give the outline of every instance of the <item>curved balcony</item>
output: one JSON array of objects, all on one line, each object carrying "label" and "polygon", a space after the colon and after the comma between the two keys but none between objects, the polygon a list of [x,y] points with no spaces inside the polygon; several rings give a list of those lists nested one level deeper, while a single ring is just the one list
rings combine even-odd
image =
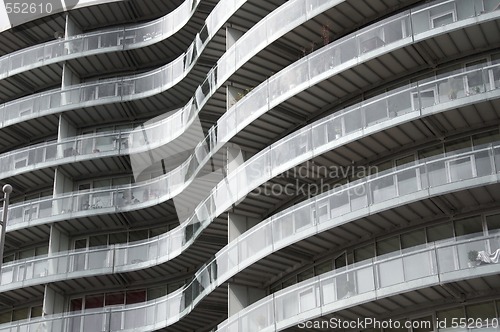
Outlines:
[{"label": "curved balcony", "polygon": [[[425,30],[418,30],[416,34],[400,34],[401,38],[369,51],[357,48],[363,41],[383,29],[393,29],[394,25],[412,27],[409,23],[430,15],[430,6],[434,9],[439,6],[449,4],[450,0],[426,5],[412,12],[405,12],[324,47],[311,55],[296,62],[264,82],[237,103],[220,118],[217,125],[211,128],[205,139],[197,146],[193,155],[179,167],[171,172],[154,180],[128,186],[122,186],[104,190],[73,193],[47,199],[40,199],[12,205],[7,231],[55,221],[93,215],[129,211],[154,205],[173,197],[185,188],[212,154],[239,131],[260,116],[286,99],[326,78],[379,55],[412,43],[424,33],[427,39],[434,35]],[[345,134],[347,138],[332,137],[326,125],[322,129],[325,133],[323,139],[332,139],[336,141],[329,144],[320,141],[311,149],[312,141],[300,151],[294,143],[309,127],[290,138],[289,143],[262,151],[251,159],[272,158],[266,153],[273,152],[273,170],[267,175],[273,177],[299,162],[307,160],[315,153],[321,153],[354,139],[379,131],[392,124],[401,123],[421,116],[420,108],[432,113],[434,103],[449,102],[450,108],[459,104],[459,96],[470,97],[469,103],[482,99],[481,93],[486,93],[486,98],[495,98],[498,92],[498,76],[493,75],[493,80],[483,81],[483,87],[473,91],[468,88],[453,97],[444,92],[445,82],[434,90],[442,92],[434,94],[432,100],[428,99],[429,93],[408,93],[411,97],[399,105],[397,100],[389,102],[385,107],[374,111],[365,118],[360,117],[361,108],[345,119],[338,135]],[[500,10],[483,13],[477,17],[466,17],[463,21],[449,23],[450,29],[456,29],[467,24],[475,25],[483,19],[487,21],[496,18],[500,15]],[[223,212],[229,205],[220,210],[218,204],[223,201],[226,194],[219,194],[217,198],[212,191],[210,204],[216,204],[218,213]],[[208,99],[208,93],[200,86],[196,94],[196,101],[200,106]],[[241,180],[234,175],[246,177],[244,167],[229,176],[237,182]],[[252,180],[252,185],[258,186],[270,178],[263,176]],[[447,25],[431,29],[437,35],[445,33]],[[141,201],[131,203],[126,197],[142,197]],[[248,193],[246,187],[238,193],[239,197],[235,202]],[[212,211],[211,207],[203,207],[204,210]],[[385,120],[384,124],[377,124]],[[474,3],[468,3],[473,7]]]},{"label": "curved balcony", "polygon": [[[395,295],[442,284],[500,273],[500,264],[471,265],[468,256],[469,251],[474,250],[488,252],[493,252],[500,248],[491,248],[490,239],[498,241],[499,235],[485,236],[477,233],[475,237],[467,236],[452,242],[427,244],[407,249],[400,254],[390,254],[350,265],[345,268],[320,275],[279,291],[264,298],[233,316],[218,326],[217,331],[279,331],[296,325],[301,322],[364,303]],[[139,318],[141,309],[133,308],[135,318]],[[149,312],[144,308],[142,314]],[[113,317],[112,312],[108,319]],[[146,322],[150,322],[146,319],[142,318]]]},{"label": "curved balcony", "polygon": [[[148,97],[165,91],[177,84],[188,74],[193,67],[198,57],[208,42],[215,34],[246,0],[240,0],[236,3],[229,0],[219,2],[207,19],[202,31],[196,35],[195,39],[186,52],[182,54],[175,60],[159,69],[143,74],[124,78],[107,80],[94,83],[75,85],[62,90],[57,89],[15,100],[0,106],[0,128],[31,119],[77,108],[125,101]],[[212,94],[242,65],[261,50],[287,32],[326,10],[335,6],[337,2],[316,3],[317,1],[309,0],[310,3],[292,1],[284,4],[263,19],[244,35],[218,60],[217,64],[208,74],[205,80],[196,91],[196,98],[199,109],[207,97]],[[288,21],[283,25],[282,15],[287,15]]]},{"label": "curved balcony", "polygon": [[[262,222],[237,238],[220,251],[213,260],[200,269],[189,284],[176,292],[154,300],[139,304],[118,306],[67,313],[0,326],[0,330],[16,327],[34,329],[41,325],[52,330],[69,330],[73,326],[82,326],[86,330],[119,331],[124,326],[131,330],[150,330],[172,325],[188,314],[208,294],[239,272],[264,257],[284,247],[349,221],[411,202],[454,191],[500,182],[500,141],[493,145],[470,151],[463,150],[451,156],[440,158],[433,157],[383,172],[340,187],[292,207]],[[402,283],[406,291],[500,272],[500,264],[481,266],[471,266],[468,262],[468,251],[473,250],[491,252],[499,248],[489,248],[489,237],[467,235],[467,239],[442,243],[431,243],[357,263],[339,271],[330,272],[290,287],[269,296],[248,307],[219,326],[219,331],[251,331],[280,330],[323,314],[365,302],[400,293]],[[109,257],[102,255],[99,259],[109,261]],[[81,260],[76,252],[73,261]],[[346,292],[347,283],[354,285]],[[53,260],[52,265],[57,266],[58,262]],[[159,250],[157,246],[148,250]],[[326,203],[329,208],[323,210]]]},{"label": "curved balcony", "polygon": [[[195,215],[186,223],[171,231],[151,239],[124,244],[78,251],[61,252],[50,256],[37,257],[4,265],[1,272],[0,291],[42,283],[101,274],[131,271],[157,265],[173,259],[185,251],[215,218],[253,189],[281,172],[315,156],[367,135],[425,116],[448,111],[466,105],[500,97],[500,77],[496,84],[496,90],[491,90],[492,69],[500,68],[500,63],[463,71],[450,72],[432,80],[424,80],[390,91],[313,123],[301,130],[284,138],[249,160],[216,187],[205,201],[199,205]],[[234,250],[245,252],[245,259],[256,258],[289,244],[287,238],[295,239],[298,232],[301,238],[309,236],[318,229],[324,230],[358,218],[363,214],[367,214],[391,207],[391,199],[396,204],[402,204],[442,193],[444,186],[469,185],[466,180],[482,177],[491,182],[490,176],[497,177],[500,147],[482,149],[436,160],[423,161],[418,165],[409,165],[349,184],[346,188],[315,198],[264,221],[248,233],[251,241],[238,240],[220,253],[217,261],[218,271],[223,271],[220,261],[233,256]],[[484,78],[480,93],[474,94],[467,93],[465,82],[470,75]],[[272,237],[277,241],[270,247],[261,243],[265,239],[269,239],[269,231],[283,230]],[[455,84],[457,99],[451,99],[448,93],[450,82],[459,82],[462,86]],[[438,92],[436,102],[423,98],[430,89]],[[326,202],[328,215],[316,214],[309,210],[324,207]],[[307,216],[317,215],[317,219],[308,223],[300,222]],[[358,119],[364,119],[357,128],[350,126]],[[322,223],[339,215],[335,222]],[[233,265],[225,270],[233,271]]]},{"label": "curved balcony", "polygon": [[[153,148],[163,145],[182,134],[192,123],[207,100],[231,75],[255,54],[287,32],[303,23],[308,19],[336,5],[332,3],[311,3],[305,11],[303,2],[295,0],[282,5],[247,32],[219,59],[218,63],[209,73],[203,84],[199,86],[196,92],[196,103],[192,100],[183,108],[175,114],[139,131],[112,133],[66,139],[62,141],[45,143],[7,153],[0,156],[0,179],[40,168],[54,166],[75,161],[139,152],[146,148],[145,141],[149,143],[149,148]],[[31,116],[32,104],[33,100],[30,96],[25,102],[15,102],[12,109],[3,114],[18,114],[20,109],[30,110],[26,116]],[[224,6],[224,2],[220,2],[207,19],[214,26],[218,20],[222,20],[220,6]],[[278,18],[287,14],[290,20],[286,26],[277,28]],[[42,111],[39,116],[50,114]],[[52,112],[49,101],[48,112]],[[231,14],[225,13],[227,18]],[[263,35],[269,36],[263,39]],[[12,106],[3,106],[8,108]]]},{"label": "curved balcony", "polygon": [[130,26],[83,34],[66,39],[52,41],[17,51],[0,57],[0,80],[31,69],[66,60],[95,54],[139,48],[159,42],[168,38],[181,29],[189,20],[195,12],[200,0],[185,0],[182,4],[170,13],[153,21]]}]

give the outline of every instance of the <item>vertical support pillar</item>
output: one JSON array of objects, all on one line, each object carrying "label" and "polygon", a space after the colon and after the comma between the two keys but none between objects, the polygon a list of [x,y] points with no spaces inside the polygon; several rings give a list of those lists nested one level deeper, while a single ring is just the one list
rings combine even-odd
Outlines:
[{"label": "vertical support pillar", "polygon": [[[49,284],[45,284],[43,304],[42,314],[43,316],[50,315],[58,314],[64,312],[65,299],[64,295]],[[47,326],[44,326],[44,331],[63,331],[63,322],[66,320],[60,319],[55,320],[51,320],[46,322]]]},{"label": "vertical support pillar", "polygon": [[77,36],[77,35],[82,34],[82,30],[80,26],[75,22],[70,13],[67,13],[66,15],[65,30],[65,34],[66,38]]},{"label": "vertical support pillar", "polygon": [[[60,251],[68,251],[70,247],[70,239],[67,233],[66,233],[54,224],[52,224],[50,231],[49,243],[48,254],[49,257],[57,255]],[[69,265],[68,267],[69,262],[67,258],[53,259],[49,260],[49,269],[48,274],[54,274],[60,272],[68,271]]]},{"label": "vertical support pillar", "polygon": [[[234,87],[230,81],[227,86],[226,97],[226,101],[227,109],[229,109],[240,99],[244,96],[245,90],[240,88]],[[235,29],[231,27],[226,27],[226,51],[232,47],[236,42],[245,32]]]},{"label": "vertical support pillar", "polygon": [[[54,179],[54,183],[53,196],[55,197],[64,193],[73,191],[73,182],[71,178],[63,173],[60,167],[57,167],[55,173]],[[73,211],[74,204],[73,200],[69,198],[65,200],[55,200],[53,207],[53,213],[56,214],[65,213]]]},{"label": "vertical support pillar", "polygon": [[[232,283],[228,283],[228,315],[232,316],[253,303],[265,297],[267,292],[263,289],[259,289],[254,287]],[[228,212],[228,241],[231,242],[246,231],[259,223],[259,219],[257,219]]]},{"label": "vertical support pillar", "polygon": [[[72,122],[70,122],[64,114],[59,115],[58,138],[58,142],[63,142],[66,138],[75,137],[77,132],[76,128]],[[57,148],[57,152],[58,158],[68,157],[73,156],[79,154],[78,149],[75,141],[71,143],[63,144],[59,144]]]}]

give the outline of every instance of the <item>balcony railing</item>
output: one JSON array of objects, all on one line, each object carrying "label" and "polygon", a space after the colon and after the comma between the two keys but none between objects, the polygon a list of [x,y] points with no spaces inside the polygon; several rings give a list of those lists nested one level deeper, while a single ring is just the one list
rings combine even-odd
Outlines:
[{"label": "balcony railing", "polygon": [[[270,295],[243,310],[219,325],[217,331],[279,331],[302,322],[363,303],[421,288],[435,286],[439,284],[489,275],[500,271],[500,264],[487,264],[481,265],[469,261],[468,254],[471,250],[493,252],[499,249],[500,235],[484,237],[481,233],[473,237],[469,236],[465,239],[440,244],[434,243],[427,244],[367,260],[307,280]],[[139,317],[139,309],[134,312]]]},{"label": "balcony railing", "polygon": [[[397,26],[410,26],[411,14],[406,11],[348,37],[326,46],[281,71],[260,85],[228,110],[210,130],[205,139],[196,147],[195,152],[180,166],[168,174],[143,183],[107,189],[72,193],[57,197],[35,200],[13,205],[10,211],[10,229],[76,217],[120,211],[127,211],[153,205],[170,198],[182,191],[212,154],[240,130],[282,101],[328,77],[376,56],[412,42],[412,35],[401,34],[401,39],[377,49],[358,54],[353,51],[367,35],[377,29],[381,31]],[[320,153],[351,140],[395,124],[408,121],[425,113],[440,111],[444,106],[434,109],[436,104],[452,107],[464,102],[471,103],[484,98],[495,98],[500,84],[497,63],[489,67],[474,69],[465,73],[459,72],[430,83],[421,82],[393,91],[380,101],[371,100],[336,114],[334,118],[327,118],[330,124],[318,124],[316,128],[307,127],[252,158],[252,163],[273,161],[267,175],[252,179],[251,175],[242,167],[229,176],[234,182],[249,181],[249,187],[254,187],[298,163],[307,160],[312,153]],[[220,198],[213,198],[209,204],[218,206],[223,202],[227,189],[215,189]],[[208,97],[208,93],[202,96],[202,89],[198,88],[196,98],[197,104],[202,106]],[[487,18],[498,17],[499,11],[484,14]],[[439,35],[446,26],[434,30]],[[441,2],[431,4],[434,11]],[[332,63],[333,59],[344,60],[339,63]],[[245,187],[239,198],[247,194]],[[469,24],[478,24],[475,17]],[[419,9],[416,14],[421,15],[424,9]],[[310,139],[306,131],[312,132]],[[162,131],[155,131],[160,137]],[[227,185],[221,182],[221,188]],[[303,141],[302,135],[308,140]]]},{"label": "balcony railing", "polygon": [[114,28],[102,31],[88,33],[64,39],[49,42],[24,49],[0,57],[0,79],[49,64],[100,53],[137,48],[153,44],[171,36],[185,25],[195,12],[200,0],[186,0],[170,13],[154,21],[118,28]]},{"label": "balcony railing", "polygon": [[[3,265],[0,289],[11,289],[39,283],[99,274],[129,271],[163,263],[179,255],[194,242],[196,238],[210,222],[232,204],[259,185],[284,169],[300,162],[329,149],[357,138],[361,134],[369,134],[371,129],[381,130],[410,119],[418,118],[432,109],[436,112],[442,112],[475,101],[491,99],[491,70],[500,64],[495,64],[471,69],[465,72],[458,71],[450,72],[432,80],[420,81],[373,98],[340,112],[315,122],[302,130],[282,139],[259,155],[252,158],[229,176],[227,181],[222,181],[198,209],[190,221],[169,232],[154,238],[127,244],[58,253],[50,256],[41,256]],[[291,240],[307,237],[319,228],[334,227],[333,217],[337,223],[348,222],[351,211],[356,219],[362,209],[366,209],[366,213],[375,212],[377,207],[384,209],[392,207],[387,201],[395,200],[396,204],[403,204],[408,200],[420,199],[433,195],[444,187],[457,183],[466,187],[478,179],[495,180],[500,167],[500,146],[495,145],[490,147],[475,146],[471,151],[455,152],[450,156],[421,161],[377,174],[369,178],[357,181],[289,209],[263,222],[244,235],[248,240],[238,240],[219,253],[216,263],[219,277],[234,274],[237,269],[231,262],[253,260],[289,244]],[[448,91],[448,85],[456,80],[466,83],[466,77],[477,77],[488,78],[478,94],[457,93],[456,99],[437,92]],[[411,102],[422,93],[436,88],[438,103]],[[353,114],[364,121],[357,130],[349,131],[345,129]],[[380,113],[380,121],[375,121],[367,115],[372,114],[375,105],[377,109],[386,109],[385,113]],[[271,237],[275,240],[271,247],[268,242]],[[390,103],[401,108],[389,108]],[[339,131],[334,130],[335,126],[343,129]],[[417,105],[424,108],[413,109]],[[500,91],[499,84],[496,91]]]}]

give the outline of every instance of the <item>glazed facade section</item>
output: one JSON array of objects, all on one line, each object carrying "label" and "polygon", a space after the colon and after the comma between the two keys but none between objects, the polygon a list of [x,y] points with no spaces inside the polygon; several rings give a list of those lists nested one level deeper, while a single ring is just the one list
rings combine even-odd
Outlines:
[{"label": "glazed facade section", "polygon": [[[269,150],[249,160],[225,180],[220,183],[191,219],[174,230],[158,237],[125,245],[59,253],[48,257],[39,257],[3,266],[1,285],[2,289],[11,289],[48,280],[52,281],[91,275],[128,271],[160,264],[176,257],[189,247],[209,224],[228,207],[274,176],[300,162],[320,153],[355,140],[364,128],[363,136],[435,113],[442,112],[483,100],[500,97],[499,63],[442,74],[431,81],[427,79],[388,92],[313,123],[299,132],[291,135],[272,145]],[[330,194],[331,204],[326,200],[318,205],[318,210],[327,215],[318,214],[318,218],[325,220],[391,199],[422,191],[445,184],[497,173],[497,156],[500,151],[479,151],[480,147],[473,147],[478,151],[471,155],[465,152],[463,157],[450,157],[437,161],[422,162],[422,165],[409,165],[407,169],[378,174],[367,180],[351,183],[352,188]],[[310,223],[301,220],[301,211],[295,218],[292,213],[279,222],[281,226],[266,226],[275,229],[288,229],[293,234]],[[23,218],[37,219],[37,207],[30,205],[24,211]],[[457,89],[457,98],[450,99],[449,92],[450,83]],[[262,233],[257,232],[254,239],[267,239],[266,228],[262,228]],[[359,127],[351,126],[352,121],[362,120]],[[477,93],[466,92],[467,87],[474,90],[479,89]],[[118,199],[123,199],[123,192],[117,192]],[[64,201],[60,206],[69,207],[68,201]],[[254,243],[258,247],[262,244],[253,240],[247,243]],[[468,81],[476,82],[474,86],[469,86]],[[134,192],[136,197],[140,197],[141,192]],[[375,110],[381,111],[375,119]],[[274,238],[288,237],[276,234]],[[436,92],[431,98],[428,91]],[[393,108],[388,105],[397,105],[400,109]],[[497,81],[491,81],[491,77],[497,77]],[[310,203],[313,210],[317,204]],[[11,221],[15,214],[11,212]],[[263,246],[264,253],[268,250]]]},{"label": "glazed facade section", "polygon": [[[57,197],[28,202],[12,207],[10,225],[11,229],[73,217],[130,210],[152,205],[174,196],[184,188],[210,156],[237,133],[261,115],[290,97],[324,79],[356,65],[361,62],[412,43],[417,36],[397,39],[391,44],[358,54],[352,51],[358,44],[376,31],[384,31],[394,24],[405,26],[404,22],[410,22],[410,13],[403,13],[356,34],[327,46],[286,68],[254,89],[240,101],[231,107],[209,132],[205,140],[198,145],[194,154],[185,162],[175,170],[154,180],[143,183],[92,192],[75,192]],[[461,87],[458,84],[454,96],[449,93],[449,82],[441,81],[429,91],[400,93],[388,97],[387,106],[373,105],[376,110],[363,119],[361,115],[361,109],[352,111],[343,122],[342,128],[334,130],[335,134],[330,139],[366,128],[379,122],[403,115],[411,111],[432,106],[440,102],[448,102],[459,98],[497,89],[499,76],[498,71],[492,67],[484,78],[475,78]],[[282,171],[278,166],[282,164],[287,168],[296,156],[290,154],[294,151],[302,156],[302,151],[295,146],[288,151],[288,146],[274,147],[272,166],[274,171],[268,175],[273,177]],[[197,105],[204,105],[210,96],[209,89],[204,95],[202,86],[197,89],[196,100]],[[140,201],[132,204],[121,198],[129,196],[126,192],[131,192],[133,196],[144,198]],[[240,176],[242,181],[253,178],[244,171],[240,171],[230,177]],[[499,15],[500,11],[482,14],[487,21]],[[339,64],[330,62],[339,54],[348,54]],[[441,34],[445,25],[433,30],[436,34]],[[303,152],[309,151],[308,144],[301,143]],[[422,8],[414,15],[425,13],[431,15]],[[267,158],[261,153],[253,158]],[[131,140],[141,143],[145,141],[139,138]],[[194,114],[189,105],[185,109]],[[238,197],[244,197],[247,192],[242,192]],[[183,120],[176,115],[172,119]],[[426,6],[435,9],[438,5]],[[427,32],[425,38],[433,36]],[[143,136],[140,131],[136,136]],[[330,130],[326,127],[320,130]]]},{"label": "glazed facade section", "polygon": [[[217,102],[223,87],[246,84],[231,81],[255,65],[256,54],[263,57],[278,44],[290,42],[289,38],[338,5],[340,13],[349,0],[291,0],[283,3],[246,32],[221,28],[256,4],[249,0],[220,0],[188,48],[176,60],[143,74],[79,84],[36,94],[0,105],[0,128],[7,130],[43,123],[45,116],[59,114],[58,140],[23,147],[0,155],[0,178],[23,179],[24,173],[52,170],[53,191],[41,193],[38,198],[10,204],[7,238],[46,231],[45,254],[2,264],[0,291],[10,296],[32,291],[43,293],[43,303],[30,304],[44,314],[0,325],[0,331],[150,331],[170,327],[189,330],[208,301],[227,293],[222,306],[228,315],[205,318],[216,331],[280,331],[319,317],[390,298],[411,297],[423,290],[462,282],[496,284],[493,276],[500,274],[495,254],[500,255],[500,220],[491,228],[483,217],[499,209],[494,200],[477,210],[484,232],[452,235],[380,254],[376,249],[370,259],[344,259],[345,264],[300,279],[292,286],[288,280],[333,255],[352,255],[371,238],[374,244],[382,237],[443,223],[437,213],[423,225],[398,224],[392,228],[381,224],[385,213],[399,213],[412,204],[430,205],[453,196],[465,196],[481,188],[492,193],[500,184],[500,136],[496,119],[500,88],[500,56],[496,47],[449,56],[441,54],[411,63],[407,72],[383,82],[381,89],[370,85],[377,79],[366,79],[355,92],[344,91],[345,98],[327,110],[300,106],[303,96],[318,90],[328,94],[327,88],[338,76],[347,79],[368,72],[374,75],[392,58],[423,53],[425,49],[453,38],[461,31],[471,35],[499,23],[500,0],[454,0],[399,2],[404,9],[381,11],[376,22],[357,22],[364,27],[303,56],[278,72],[262,78],[238,98],[224,100],[226,112],[216,120],[186,160],[150,180],[127,184],[102,187],[80,188],[78,176],[64,174],[71,167],[150,151],[172,143]],[[98,31],[32,47],[0,58],[0,80],[40,67],[88,55],[136,49],[161,42],[187,26],[203,0],[186,0],[174,12],[151,22]],[[413,146],[393,150],[388,140],[371,148],[382,156],[359,153],[362,165],[390,163],[390,167],[355,178],[335,179],[326,191],[293,203],[286,198],[269,210],[254,190],[275,181],[283,174],[306,162],[328,160],[334,153],[388,137],[413,126],[441,130],[441,153],[420,153],[438,144],[436,137],[417,136]],[[141,216],[169,209],[167,201],[181,194],[223,148],[260,126],[257,121],[276,116],[277,109],[294,101],[314,118],[287,130],[275,141],[255,142],[257,152],[235,169],[227,169],[224,178],[201,200],[188,220],[150,235],[153,227]],[[79,124],[62,134],[66,111],[92,112],[90,107],[152,98],[181,83],[192,93],[171,116],[137,128],[80,135],[70,133],[96,124]],[[73,300],[96,294],[100,281],[116,286],[133,292],[139,277],[146,276],[139,301],[115,303],[73,307]],[[138,241],[111,242],[112,222],[80,236],[66,230],[113,216],[123,217],[128,232],[147,223],[149,235]],[[362,233],[350,243],[335,243],[323,254],[313,253],[310,260],[283,258],[313,242],[348,230]],[[189,77],[222,36],[234,38],[198,87]],[[472,126],[438,127],[457,112],[464,118],[489,118]],[[83,281],[91,288],[61,292],[59,309],[49,303],[50,293]],[[146,290],[169,283],[182,287],[151,298]],[[234,301],[241,286],[248,294],[261,282],[258,298]],[[76,242],[94,235],[106,237],[106,244],[77,246]],[[246,209],[251,216],[235,236],[233,228],[242,226],[231,216]],[[174,258],[188,277],[173,272],[160,281],[155,274],[175,269]],[[359,225],[370,219],[380,221],[380,234]],[[203,265],[192,258],[207,246],[212,251]],[[264,265],[270,281],[249,280]],[[465,307],[480,292],[472,291],[464,296]],[[228,213],[227,226],[215,220]],[[212,235],[222,230],[224,241]],[[484,264],[477,262],[479,255],[489,261]],[[66,175],[70,185],[59,185]],[[327,100],[338,102],[332,91]],[[457,221],[453,208],[450,223]],[[67,235],[66,244],[56,238]],[[89,181],[105,180],[101,175]],[[213,232],[202,241],[203,233]]]},{"label": "glazed facade section", "polygon": [[[366,179],[362,179],[299,204],[262,222],[231,243],[217,254],[216,258],[196,273],[192,282],[180,290],[161,298],[143,304],[92,310],[25,322],[18,322],[14,326],[36,329],[41,324],[53,324],[50,328],[63,330],[71,326],[83,324],[85,330],[105,328],[110,331],[120,330],[125,326],[143,330],[150,330],[173,324],[186,315],[209,293],[245,268],[275,251],[313,235],[360,217],[440,194],[500,182],[500,142],[489,147],[479,147],[473,151],[459,152],[447,158],[432,158],[394,170],[388,170]],[[415,287],[430,286],[471,276],[461,271],[477,267],[468,265],[468,254],[470,250],[493,252],[499,248],[490,247],[490,239],[498,245],[498,236],[475,239],[469,238],[457,243],[428,245],[411,249],[398,256],[358,263],[344,271],[331,273],[280,291],[258,302],[223,324],[219,328],[227,331],[270,328],[279,330],[333,310],[356,304],[354,295],[360,295],[360,302],[390,295],[392,286],[403,285],[406,291],[411,290],[411,281],[415,282]],[[54,269],[61,267],[64,271],[69,266],[80,266],[84,270],[93,266],[85,266],[85,261],[95,264],[112,262],[107,251],[96,251],[86,257],[76,252],[61,259],[48,260],[49,266]],[[476,270],[479,276],[481,269],[487,274],[498,273],[500,265],[492,265]],[[319,288],[302,299],[301,306],[296,298],[305,289]],[[114,272],[111,266],[105,266],[94,272],[109,273]],[[353,284],[350,296],[339,290],[346,288],[345,283]],[[162,248],[154,245],[143,249],[157,252]],[[126,258],[126,253],[117,249],[116,256]],[[2,275],[13,275],[14,271],[5,270]],[[35,270],[37,265],[30,265],[27,270]],[[326,289],[319,287],[321,283],[329,284]],[[401,292],[402,288],[396,287],[394,292]],[[349,301],[340,301],[353,296]],[[45,277],[43,273],[37,277]]]},{"label": "glazed facade section", "polygon": [[66,39],[53,41],[8,54],[0,58],[0,79],[4,78],[45,65],[79,57],[100,53],[144,47],[165,39],[172,35],[183,27],[194,13],[200,0],[187,0],[170,13],[161,18],[148,23],[129,26],[75,36],[71,36]]}]

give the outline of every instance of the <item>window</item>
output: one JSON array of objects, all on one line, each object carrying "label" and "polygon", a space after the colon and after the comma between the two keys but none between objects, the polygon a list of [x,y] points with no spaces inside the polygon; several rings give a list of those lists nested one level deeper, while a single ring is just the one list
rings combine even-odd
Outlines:
[{"label": "window", "polygon": [[424,244],[426,242],[425,237],[425,233],[424,229],[409,232],[401,235],[401,245],[402,249],[411,248],[420,245]]},{"label": "window", "polygon": [[500,232],[500,214],[494,214],[496,215],[491,215],[486,217],[486,220],[487,228],[490,234]]},{"label": "window", "polygon": [[455,222],[455,233],[457,237],[467,235],[469,234],[482,233],[483,231],[482,221],[480,216],[476,216],[476,217],[469,218],[456,221]]},{"label": "window", "polygon": [[484,320],[488,318],[491,320],[493,318],[498,316],[495,313],[495,307],[494,302],[488,302],[484,303],[466,306],[466,312],[467,318],[471,318],[475,320],[480,319]]},{"label": "window", "polygon": [[354,250],[354,256],[355,262],[358,262],[373,258],[375,254],[374,248],[374,244],[370,244],[366,246],[361,248],[359,248]]},{"label": "window", "polygon": [[429,227],[427,229],[427,234],[428,242],[433,242],[451,238],[453,237],[453,227],[451,223],[445,223],[445,224]]},{"label": "window", "polygon": [[377,249],[377,256],[379,256],[394,252],[398,252],[400,249],[400,245],[399,238],[400,237],[397,236],[377,241],[376,245]]}]

